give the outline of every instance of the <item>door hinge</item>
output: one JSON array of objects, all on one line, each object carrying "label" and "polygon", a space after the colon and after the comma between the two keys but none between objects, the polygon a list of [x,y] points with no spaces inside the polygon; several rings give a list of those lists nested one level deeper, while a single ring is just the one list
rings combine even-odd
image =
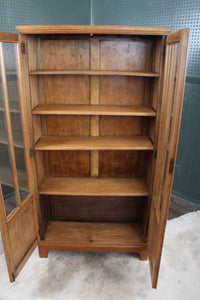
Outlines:
[{"label": "door hinge", "polygon": [[174,159],[172,159],[170,160],[169,169],[169,174],[172,174],[173,173],[174,165]]},{"label": "door hinge", "polygon": [[30,157],[33,157],[34,155],[34,149],[32,147],[30,150]]},{"label": "door hinge", "polygon": [[157,150],[155,150],[154,154],[154,158],[157,159]]},{"label": "door hinge", "polygon": [[21,51],[24,55],[26,51],[25,44],[24,43],[21,43]]}]

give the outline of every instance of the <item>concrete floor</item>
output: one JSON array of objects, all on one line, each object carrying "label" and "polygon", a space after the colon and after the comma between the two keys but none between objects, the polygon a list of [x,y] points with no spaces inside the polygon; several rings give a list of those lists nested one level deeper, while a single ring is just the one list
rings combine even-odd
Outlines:
[{"label": "concrete floor", "polygon": [[149,265],[149,261],[140,261],[136,255],[127,254],[105,253],[84,253],[62,252],[50,252],[48,259],[40,259],[38,253],[37,248],[31,257],[16,280],[13,284],[9,283],[3,251],[2,243],[0,243],[0,300],[33,300],[59,299],[74,300],[142,300],[146,299],[151,300],[190,300],[200,300],[200,287],[199,283],[200,275],[200,211],[196,211],[174,219],[167,222],[166,232],[162,257],[158,286],[157,291],[151,288]]}]

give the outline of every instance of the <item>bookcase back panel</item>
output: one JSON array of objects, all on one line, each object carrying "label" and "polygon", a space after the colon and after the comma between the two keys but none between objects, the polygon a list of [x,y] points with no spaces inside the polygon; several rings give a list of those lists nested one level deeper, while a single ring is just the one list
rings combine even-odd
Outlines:
[{"label": "bookcase back panel", "polygon": [[145,101],[145,88],[147,83],[150,79],[149,78],[139,77],[117,76],[100,76],[99,85],[99,103],[103,105],[143,105]]},{"label": "bookcase back panel", "polygon": [[100,53],[100,70],[116,70],[139,71],[151,71],[152,67],[152,59],[150,59],[152,51],[152,41],[149,39],[134,37],[129,38],[123,37],[112,38],[106,37],[108,38],[101,39],[99,43]]},{"label": "bookcase back panel", "polygon": [[142,135],[143,126],[145,119],[142,117],[129,117],[109,116],[102,116],[100,117],[99,128],[99,135],[102,136],[129,136]]},{"label": "bookcase back panel", "polygon": [[72,176],[77,177],[81,176],[86,177],[90,176],[90,151],[48,151],[48,164],[49,176]]},{"label": "bookcase back panel", "polygon": [[53,115],[49,116],[46,116],[47,131],[47,135],[56,136],[89,136],[90,132],[90,121],[89,116],[65,116],[61,115],[59,116]]},{"label": "bookcase back panel", "polygon": [[43,65],[44,69],[49,70],[60,70],[64,69],[73,70],[88,70],[90,65],[90,45],[89,40],[79,39],[70,40],[72,39],[68,39],[64,40],[42,40],[43,54]]},{"label": "bookcase back panel", "polygon": [[51,211],[51,219],[55,221],[57,220],[74,221],[93,221],[116,222],[141,222],[142,220],[145,204],[146,206],[146,197],[104,197],[72,196],[49,196]]},{"label": "bookcase back panel", "polygon": [[58,75],[60,76],[54,75],[47,75],[49,76],[44,76],[45,98],[45,102],[49,104],[53,103],[62,104],[89,104],[90,100],[89,101],[90,95],[90,81],[89,76],[78,76],[80,75],[73,76],[69,75],[69,76]]},{"label": "bookcase back panel", "polygon": [[146,168],[145,164],[146,160],[146,153],[143,152],[145,151],[99,151],[99,176],[102,177],[127,177],[144,178],[146,173]]}]

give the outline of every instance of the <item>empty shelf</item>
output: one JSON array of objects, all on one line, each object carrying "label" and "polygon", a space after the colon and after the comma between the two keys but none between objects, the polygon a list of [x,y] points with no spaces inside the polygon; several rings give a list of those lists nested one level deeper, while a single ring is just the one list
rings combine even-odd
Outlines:
[{"label": "empty shelf", "polygon": [[47,177],[42,183],[40,187],[40,194],[49,195],[74,195],[81,196],[79,195],[92,196],[148,196],[147,188],[144,180],[135,178],[81,178],[59,177]]},{"label": "empty shelf", "polygon": [[124,105],[76,105],[54,104],[40,104],[34,109],[32,113],[34,114],[41,115],[98,115],[121,116],[156,116],[156,111],[151,108],[146,106]]},{"label": "empty shelf", "polygon": [[71,137],[51,136],[44,136],[39,139],[35,146],[35,150],[153,150],[153,145],[149,137],[145,136],[102,136],[94,137],[88,136],[90,137],[82,136]]},{"label": "empty shelf", "polygon": [[152,72],[132,71],[124,71],[102,70],[34,70],[29,72],[30,75],[91,75],[102,76],[100,75],[107,76],[130,76],[149,77],[159,77],[159,73]]},{"label": "empty shelf", "polygon": [[50,223],[47,227],[44,240],[41,240],[39,244],[39,249],[41,257],[45,252],[45,257],[49,250],[87,251],[117,252],[139,252],[146,249],[146,244],[143,240],[143,236],[142,229],[141,225],[134,223],[114,223],[88,222],[63,222],[55,221]]}]

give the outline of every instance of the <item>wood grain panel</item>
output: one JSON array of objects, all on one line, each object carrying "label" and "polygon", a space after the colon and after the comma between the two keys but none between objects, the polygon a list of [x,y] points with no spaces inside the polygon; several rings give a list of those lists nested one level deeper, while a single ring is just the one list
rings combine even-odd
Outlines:
[{"label": "wood grain panel", "polygon": [[12,33],[6,32],[0,32],[0,41],[3,42],[18,42],[19,36],[20,35]]},{"label": "wood grain panel", "polygon": [[141,222],[143,217],[144,209],[146,202],[146,197],[105,197],[101,197],[71,196],[49,196],[51,200],[51,204],[52,220],[56,221],[60,220],[65,221],[76,221],[117,222]]},{"label": "wood grain panel", "polygon": [[53,116],[46,116],[47,124],[47,135],[56,136],[89,136],[90,131],[89,124],[89,117],[85,116],[55,116],[51,115]]},{"label": "wood grain panel", "polygon": [[13,255],[13,258],[15,262],[15,266],[17,267],[23,259],[26,253],[34,242],[37,236],[37,234],[35,230],[35,226],[33,210],[33,201],[31,200],[19,210],[17,214],[16,214],[9,220],[8,225],[9,234],[11,247]]},{"label": "wood grain panel", "polygon": [[134,223],[109,223],[89,222],[91,223],[83,222],[60,222],[51,222],[47,229],[45,240],[40,242],[39,247],[39,251],[40,257],[47,257],[50,250],[80,251],[117,252],[134,252],[139,254],[141,260],[146,260],[148,256],[147,244],[143,242],[142,235],[142,230],[140,224]]},{"label": "wood grain panel", "polygon": [[90,152],[88,151],[49,151],[49,175],[52,176],[90,176]]},{"label": "wood grain panel", "polygon": [[99,160],[99,173],[100,177],[135,177],[144,178],[145,176],[146,168],[143,164],[143,168],[141,167],[140,162],[140,157],[141,151],[100,151]]},{"label": "wood grain panel", "polygon": [[89,77],[87,76],[45,76],[44,80],[45,82],[45,95],[46,103],[49,104],[89,104]]},{"label": "wood grain panel", "polygon": [[118,76],[143,77],[158,77],[160,76],[159,73],[153,72],[130,71],[115,71],[111,70],[107,71],[99,70],[57,70],[53,69],[49,70],[44,70],[36,69],[29,72],[29,75],[33,76],[40,75],[46,75],[50,76],[55,75],[88,75],[93,76],[91,75],[98,76],[102,76],[100,75],[109,76]]},{"label": "wood grain panel", "polygon": [[50,69],[61,70],[65,69],[72,70],[89,70],[89,40],[84,40],[78,39],[76,40],[43,40],[43,51],[44,55],[43,64],[45,70],[52,70]]},{"label": "wood grain panel", "polygon": [[95,34],[93,33],[100,34],[123,34],[127,35],[128,34],[133,35],[137,34],[146,35],[167,35],[171,32],[171,28],[167,27],[151,27],[135,26],[131,26],[101,25],[27,25],[25,26],[18,26],[16,27],[19,32],[23,34],[67,34]]},{"label": "wood grain panel", "polygon": [[37,150],[78,150],[153,150],[153,145],[148,136],[109,136],[99,137],[90,136],[88,137],[84,136],[74,137],[52,136],[46,136],[40,138],[36,144],[34,149]]},{"label": "wood grain panel", "polygon": [[43,182],[40,187],[40,194],[51,195],[74,195],[78,196],[78,195],[82,196],[83,194],[87,196],[148,196],[147,188],[144,180],[136,178],[135,179],[125,178],[81,178],[59,177],[47,177]]},{"label": "wood grain panel", "polygon": [[105,77],[101,76],[100,79],[100,104],[103,105],[143,105],[144,103],[144,94],[146,78],[138,77],[117,76]]},{"label": "wood grain panel", "polygon": [[140,117],[123,117],[115,116],[117,117],[109,116],[101,116],[100,119],[100,136],[133,136],[142,135],[142,128],[144,119]]},{"label": "wood grain panel", "polygon": [[[99,39],[93,38],[90,41],[90,69],[93,70],[98,70],[99,68]],[[98,76],[94,76],[90,78],[90,104],[93,105],[98,105],[99,103],[99,78]],[[95,151],[91,151],[91,176],[94,177],[98,177],[99,173],[99,153],[96,149]],[[99,136],[99,116],[91,116],[90,119],[90,135],[93,136]]]},{"label": "wood grain panel", "polygon": [[[39,38],[37,38],[34,36],[29,36],[27,39],[27,45],[28,51],[27,56],[29,71],[31,70],[40,67],[38,66],[39,62],[41,65],[41,54],[37,52],[40,49],[38,45],[38,43],[40,44]],[[29,77],[30,87],[31,107],[33,108],[40,103],[44,103],[44,96],[41,100],[42,90],[40,93],[39,88],[39,78]],[[45,175],[46,170],[45,169],[45,160],[43,154],[44,153],[35,153],[35,159],[37,171],[37,177],[38,183],[39,185]],[[41,120],[40,116],[34,116],[32,122],[33,120],[33,132],[34,136],[33,137],[34,143],[41,137],[42,133],[42,127]]]},{"label": "wood grain panel", "polygon": [[148,68],[147,62],[149,47],[150,45],[149,40],[137,38],[133,39],[127,38],[119,38],[115,40],[111,38],[110,40],[100,40],[100,70],[115,70],[138,71],[151,71],[151,68]]},{"label": "wood grain panel", "polygon": [[62,243],[87,244],[93,243],[101,245],[107,245],[111,244],[116,245],[126,245],[144,244],[141,235],[141,229],[138,224],[114,223],[92,223],[84,222],[86,223],[72,222],[51,222],[48,227],[45,237],[45,242],[51,242],[55,243],[62,242]]},{"label": "wood grain panel", "polygon": [[156,111],[152,109],[153,108],[147,106],[125,105],[79,105],[45,104],[40,104],[33,109],[32,113],[38,115],[36,114],[43,115],[100,115],[127,116],[150,116],[155,117],[156,115]]}]

